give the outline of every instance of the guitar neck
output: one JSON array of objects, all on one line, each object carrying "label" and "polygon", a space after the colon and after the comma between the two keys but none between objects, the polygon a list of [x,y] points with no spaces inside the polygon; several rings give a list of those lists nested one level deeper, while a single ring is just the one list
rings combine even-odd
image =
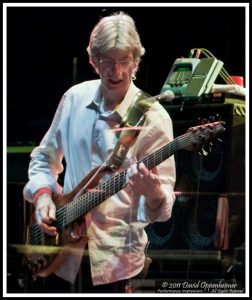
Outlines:
[{"label": "guitar neck", "polygon": [[[116,175],[109,178],[109,179],[95,187],[96,188],[78,197],[65,206],[61,208],[57,211],[56,216],[60,228],[62,229],[91,210],[93,208],[100,204],[109,197],[115,194],[122,189],[125,185],[127,181],[126,175],[127,173],[127,168]],[[173,141],[140,160],[137,164],[138,166],[142,161],[149,170],[153,168],[171,156],[177,151],[185,146],[188,142],[188,137],[191,133],[187,133],[174,139]]]},{"label": "guitar neck", "polygon": [[[100,204],[109,197],[115,194],[119,191],[124,188],[127,183],[127,168],[119,173],[111,177],[95,187],[95,188],[87,192],[80,196],[76,196],[73,200],[56,211],[57,227],[59,231],[63,231],[65,227],[83,216],[93,208]],[[221,121],[216,121],[218,122],[209,123],[189,128],[186,133],[175,138],[173,141],[157,150],[153,153],[143,158],[141,161],[137,162],[137,167],[142,161],[149,170],[153,168],[171,156],[180,149],[184,149],[188,151],[195,151],[202,147],[206,143],[211,141],[219,134],[225,131],[224,125],[225,123]],[[39,243],[44,236],[37,223],[30,229],[30,240],[34,240],[34,244]]]}]

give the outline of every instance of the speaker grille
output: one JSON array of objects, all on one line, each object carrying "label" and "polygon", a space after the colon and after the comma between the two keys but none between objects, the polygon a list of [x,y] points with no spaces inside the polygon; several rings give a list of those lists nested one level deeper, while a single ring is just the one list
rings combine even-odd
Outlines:
[{"label": "speaker grille", "polygon": [[[221,120],[225,122],[226,131],[221,137],[222,143],[216,144],[212,149],[207,156],[201,156],[195,152],[189,152],[185,150],[181,150],[175,153],[176,170],[177,178],[175,189],[177,195],[171,219],[165,222],[151,224],[146,227],[146,231],[149,238],[151,249],[181,249],[210,250],[215,248],[214,243],[216,236],[216,217],[218,209],[218,197],[224,194],[228,196],[229,214],[229,223],[230,247],[238,246],[244,241],[245,235],[245,161],[245,114],[244,103],[239,102],[239,106],[235,101],[226,103],[185,105],[182,111],[180,105],[163,105],[173,119],[174,133],[175,137],[184,134],[188,128],[199,125],[199,119],[206,119],[218,115]],[[241,109],[237,110],[238,105]],[[240,238],[237,240],[237,234]]]}]

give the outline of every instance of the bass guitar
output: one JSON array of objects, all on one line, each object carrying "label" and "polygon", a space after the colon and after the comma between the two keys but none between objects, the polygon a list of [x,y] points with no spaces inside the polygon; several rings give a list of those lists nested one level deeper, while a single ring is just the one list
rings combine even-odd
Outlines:
[{"label": "bass guitar", "polygon": [[[79,184],[73,191],[65,195],[57,193],[53,194],[53,200],[56,206],[56,225],[58,234],[53,237],[42,232],[36,222],[34,214],[32,216],[27,232],[27,241],[26,245],[27,249],[27,264],[35,279],[38,275],[45,277],[55,271],[68,252],[73,250],[72,245],[84,237],[78,234],[78,228],[84,221],[84,215],[92,209],[125,187],[127,183],[127,168],[113,175],[101,183],[99,183],[101,178],[111,172],[105,167],[99,169],[98,167],[92,170]],[[136,163],[138,165],[142,161],[149,170],[158,165],[178,151],[182,149],[190,151],[201,151],[208,144],[224,131],[224,122],[219,121],[189,128],[183,135],[177,137],[172,141]]]}]

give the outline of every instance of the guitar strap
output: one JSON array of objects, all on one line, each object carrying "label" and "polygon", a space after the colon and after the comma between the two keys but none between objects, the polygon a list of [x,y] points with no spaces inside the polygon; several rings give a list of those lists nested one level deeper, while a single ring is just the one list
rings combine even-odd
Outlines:
[{"label": "guitar strap", "polygon": [[146,93],[142,91],[138,91],[132,104],[128,109],[120,124],[119,128],[121,128],[121,132],[116,145],[114,149],[112,154],[106,163],[106,169],[113,172],[117,170],[122,164],[126,156],[129,149],[136,139],[139,133],[144,122],[148,111],[155,102],[155,98],[151,97]]},{"label": "guitar strap", "polygon": [[[120,124],[121,132],[116,145],[114,149],[112,154],[106,164],[106,169],[110,170],[111,172],[115,172],[122,164],[126,156],[129,149],[139,134],[142,126],[146,118],[147,113],[156,100],[152,97],[140,90],[136,95],[132,105],[128,109]],[[152,260],[148,257],[147,252],[147,245],[145,253],[145,258],[144,267],[140,274],[139,273],[139,278],[144,279],[147,275],[149,267]]]}]

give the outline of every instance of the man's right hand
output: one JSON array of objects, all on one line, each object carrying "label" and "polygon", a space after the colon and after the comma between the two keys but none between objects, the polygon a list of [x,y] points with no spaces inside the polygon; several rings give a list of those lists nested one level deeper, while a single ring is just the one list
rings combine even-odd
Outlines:
[{"label": "man's right hand", "polygon": [[38,198],[35,203],[35,218],[37,222],[37,223],[42,231],[50,235],[55,236],[57,233],[57,228],[53,226],[51,226],[52,222],[56,220],[56,207],[50,195],[46,193],[42,193]]}]

